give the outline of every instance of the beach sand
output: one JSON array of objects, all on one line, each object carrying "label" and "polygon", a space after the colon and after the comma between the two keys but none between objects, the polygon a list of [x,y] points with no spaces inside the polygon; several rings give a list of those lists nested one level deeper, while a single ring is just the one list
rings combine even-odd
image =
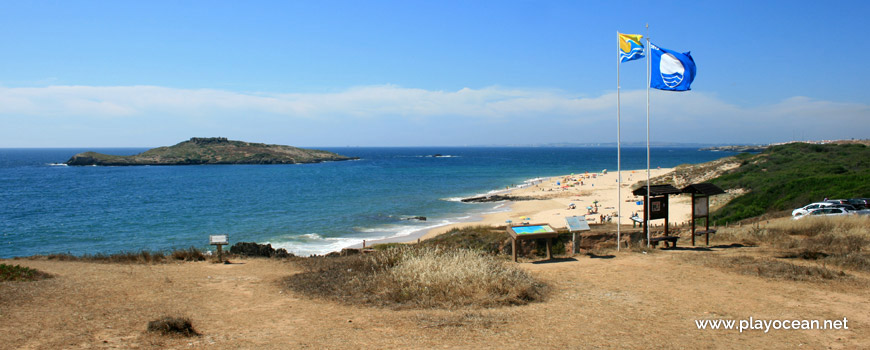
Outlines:
[{"label": "beach sand", "polygon": [[[589,173],[558,176],[544,179],[540,183],[508,192],[511,196],[535,197],[540,199],[510,202],[510,211],[484,215],[479,221],[465,222],[435,228],[426,232],[421,239],[429,239],[455,228],[478,225],[499,226],[505,225],[507,220],[511,220],[513,224],[528,221],[532,223],[548,224],[555,228],[566,228],[565,216],[585,216],[588,223],[599,223],[601,215],[611,216],[614,224],[617,219],[617,172],[606,173]],[[622,225],[632,226],[631,214],[636,212],[639,216],[643,216],[643,207],[636,202],[642,201],[642,197],[633,195],[630,189],[633,184],[646,180],[646,169],[642,170],[624,170],[622,178],[621,204],[622,216],[620,221]],[[690,196],[670,196],[669,203],[670,223],[683,223],[689,221],[691,213]],[[650,170],[651,178],[672,172],[674,168],[659,168]],[[598,211],[590,215],[587,207],[594,207],[597,200]],[[571,203],[575,204],[576,209],[567,209]],[[664,221],[654,221],[653,224],[660,224]],[[570,187],[562,188],[567,183]],[[526,216],[529,220],[522,220]]]}]

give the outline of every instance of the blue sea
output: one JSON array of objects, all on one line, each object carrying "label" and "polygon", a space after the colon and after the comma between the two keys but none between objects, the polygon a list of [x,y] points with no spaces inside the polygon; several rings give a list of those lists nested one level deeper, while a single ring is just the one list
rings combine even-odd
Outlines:
[{"label": "blue sea", "polygon": [[[108,154],[127,155],[139,153],[147,149],[0,149],[0,258],[57,253],[86,254],[168,250],[192,247],[209,249],[208,235],[228,233],[230,241],[268,243],[299,255],[323,254],[368,240],[403,236],[456,222],[473,220],[481,214],[509,209],[502,203],[470,204],[460,202],[459,198],[502,190],[535,178],[616,168],[616,148],[438,148],[325,148],[342,155],[360,157],[360,160],[297,165],[207,165],[185,166],[72,167],[60,165],[76,153],[90,150]],[[699,151],[693,148],[652,148],[652,167],[672,167],[680,164],[706,162],[731,153]],[[642,169],[646,167],[645,148],[623,148],[623,169]],[[405,220],[413,216],[426,216],[426,221]]]}]

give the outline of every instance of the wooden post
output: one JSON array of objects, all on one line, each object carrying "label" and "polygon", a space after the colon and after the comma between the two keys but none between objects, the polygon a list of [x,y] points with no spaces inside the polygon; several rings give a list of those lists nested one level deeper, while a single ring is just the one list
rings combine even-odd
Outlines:
[{"label": "wooden post", "polygon": [[695,242],[696,222],[695,203],[697,199],[696,198],[696,194],[692,192],[692,210],[691,208],[692,214],[692,245],[695,246]]},{"label": "wooden post", "polygon": [[512,239],[512,253],[513,261],[516,262],[517,262],[517,241],[516,239]]},{"label": "wooden post", "polygon": [[546,242],[547,256],[547,260],[552,259],[551,250],[551,244],[553,239],[552,238],[548,238]]},{"label": "wooden post", "polygon": [[222,261],[222,246],[223,245],[219,244],[217,245],[218,261],[220,264]]},{"label": "wooden post", "polygon": [[666,213],[664,220],[665,220],[664,227],[664,236],[669,236],[669,222],[668,207],[669,203],[668,196],[666,193],[665,198],[664,209]]},{"label": "wooden post", "polygon": [[707,233],[706,234],[706,241],[705,243],[708,247],[709,245],[709,238],[710,234],[709,230],[709,209],[708,207],[707,215],[705,218],[705,225]]},{"label": "wooden post", "polygon": [[[577,233],[575,232],[573,232],[572,239],[572,254],[576,254],[578,252],[577,243]],[[617,240],[617,244],[619,247],[619,243]]]}]

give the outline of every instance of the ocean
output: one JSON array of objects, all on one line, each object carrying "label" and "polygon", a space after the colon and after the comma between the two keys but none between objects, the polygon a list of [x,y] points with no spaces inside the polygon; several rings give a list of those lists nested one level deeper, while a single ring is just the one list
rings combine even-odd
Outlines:
[{"label": "ocean", "polygon": [[[58,253],[87,254],[169,250],[192,247],[210,249],[208,235],[229,234],[230,243],[243,242],[268,243],[298,255],[323,254],[369,240],[397,237],[461,221],[471,221],[484,213],[507,210],[505,203],[461,203],[460,198],[516,187],[533,178],[616,169],[616,148],[530,148],[508,147],[491,148],[449,147],[411,148],[347,148],[323,148],[361,160],[297,165],[236,165],[77,167],[60,165],[74,154],[90,150],[108,154],[129,155],[147,150],[143,148],[99,149],[0,149],[0,258]],[[713,160],[733,153],[700,151],[693,148],[652,148],[652,168]],[[642,169],[646,167],[645,148],[622,148],[623,169]],[[425,216],[427,221],[407,220],[415,216]]]}]

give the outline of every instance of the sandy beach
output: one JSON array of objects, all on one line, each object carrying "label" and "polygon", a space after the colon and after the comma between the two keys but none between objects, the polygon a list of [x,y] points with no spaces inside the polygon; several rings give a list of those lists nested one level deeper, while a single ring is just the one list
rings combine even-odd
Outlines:
[{"label": "sandy beach", "polygon": [[[646,169],[642,170],[622,170],[621,210],[623,214],[621,218],[617,217],[617,203],[618,191],[617,172],[609,172],[570,174],[542,179],[541,182],[527,187],[510,190],[507,195],[539,198],[535,200],[517,201],[508,203],[511,210],[484,215],[479,221],[465,222],[435,228],[425,233],[421,238],[428,239],[458,227],[481,225],[489,225],[494,226],[505,225],[508,219],[514,224],[526,221],[537,223],[548,224],[555,228],[566,228],[565,216],[585,216],[589,223],[599,223],[602,216],[610,216],[613,223],[619,220],[624,225],[632,226],[631,214],[643,215],[643,206],[636,203],[643,198],[631,194],[631,185],[646,179]],[[670,198],[670,219],[672,223],[681,223],[690,220],[690,199],[684,195]],[[659,168],[650,170],[651,178],[672,172],[674,168]],[[574,209],[568,207],[573,203]]]}]

